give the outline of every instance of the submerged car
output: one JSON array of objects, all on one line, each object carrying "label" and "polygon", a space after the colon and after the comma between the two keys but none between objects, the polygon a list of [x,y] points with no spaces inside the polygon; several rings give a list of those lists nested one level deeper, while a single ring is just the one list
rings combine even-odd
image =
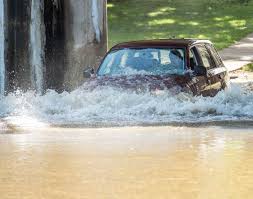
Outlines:
[{"label": "submerged car", "polygon": [[143,90],[147,89],[151,91],[164,90],[176,90],[176,92],[187,92],[195,95],[210,96],[214,96],[221,90],[227,88],[228,78],[228,72],[222,60],[217,51],[209,40],[185,39],[168,39],[166,40],[151,40],[127,42],[118,44],[111,48],[104,58],[101,64],[96,71],[93,69],[84,72],[84,77],[89,78],[88,82],[97,86],[113,86],[119,88],[128,89]]}]

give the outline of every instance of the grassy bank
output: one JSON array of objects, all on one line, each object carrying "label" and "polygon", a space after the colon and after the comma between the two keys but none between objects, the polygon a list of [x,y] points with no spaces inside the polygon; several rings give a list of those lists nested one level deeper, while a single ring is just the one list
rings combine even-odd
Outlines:
[{"label": "grassy bank", "polygon": [[252,63],[250,64],[249,64],[243,67],[243,70],[251,72],[253,72],[253,63]]},{"label": "grassy bank", "polygon": [[225,48],[253,31],[253,2],[251,1],[249,5],[229,4],[218,5],[214,6],[209,4],[207,0],[122,0],[118,1],[116,0],[108,3],[109,35],[109,47],[119,42],[131,40],[144,39],[167,38],[173,37],[184,38],[192,37],[197,38],[207,38],[213,41],[219,49]]}]

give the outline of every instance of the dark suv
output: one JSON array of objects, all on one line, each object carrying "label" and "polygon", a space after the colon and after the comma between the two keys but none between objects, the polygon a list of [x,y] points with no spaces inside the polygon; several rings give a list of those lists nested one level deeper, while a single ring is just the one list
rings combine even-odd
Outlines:
[{"label": "dark suv", "polygon": [[85,78],[91,78],[87,81],[93,84],[91,85],[102,86],[110,86],[119,87],[124,89],[147,90],[153,91],[158,90],[173,90],[177,92],[189,92],[194,95],[213,96],[217,94],[217,92],[227,87],[228,75],[227,70],[224,65],[221,58],[211,42],[207,40],[185,39],[169,39],[167,40],[154,40],[136,41],[117,44],[107,53],[97,71],[93,70],[89,70],[84,73]]}]

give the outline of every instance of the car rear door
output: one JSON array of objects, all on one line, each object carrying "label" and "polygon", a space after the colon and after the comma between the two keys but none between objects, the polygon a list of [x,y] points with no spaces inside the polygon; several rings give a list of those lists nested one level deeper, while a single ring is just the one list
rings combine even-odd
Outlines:
[{"label": "car rear door", "polygon": [[215,68],[211,69],[209,72],[213,77],[215,81],[215,83],[220,82],[221,84],[220,90],[226,88],[227,85],[228,75],[227,69],[223,63],[223,62],[217,51],[212,44],[207,44],[205,45],[209,52],[215,63]]},{"label": "car rear door", "polygon": [[225,68],[221,67],[218,66],[218,63],[215,63],[219,60],[216,61],[211,52],[211,46],[208,44],[198,44],[196,47],[198,51],[200,57],[200,61],[203,67],[204,66],[207,70],[207,77],[206,75],[207,81],[208,83],[206,87],[202,92],[206,93],[204,94],[206,95],[213,96],[217,94],[222,88],[222,73],[224,72]]},{"label": "car rear door", "polygon": [[206,75],[197,73],[197,70],[200,65],[203,65],[198,51],[197,48],[197,46],[192,46],[191,45],[189,54],[190,62],[189,69],[193,71],[191,79],[188,85],[191,89],[195,96],[196,95],[201,95],[206,96],[208,95],[208,91],[205,89],[209,86]]}]

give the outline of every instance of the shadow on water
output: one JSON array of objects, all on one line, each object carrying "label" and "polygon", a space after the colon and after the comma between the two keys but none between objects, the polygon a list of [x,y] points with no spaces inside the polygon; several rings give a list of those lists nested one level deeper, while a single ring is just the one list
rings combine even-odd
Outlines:
[{"label": "shadow on water", "polygon": [[35,131],[55,129],[90,129],[103,128],[107,129],[114,128],[123,128],[121,129],[129,128],[133,128],[138,127],[136,128],[161,127],[173,127],[188,128],[203,129],[212,127],[216,127],[224,129],[253,129],[253,120],[243,120],[233,121],[229,120],[227,121],[219,121],[197,122],[160,122],[149,124],[151,123],[140,123],[136,124],[130,123],[106,123],[100,122],[89,124],[73,124],[50,125],[43,127],[22,127],[16,126],[7,122],[3,121],[0,122],[0,134],[24,134],[31,133],[29,130]]},{"label": "shadow on water", "polygon": [[235,128],[244,129],[253,128],[253,120],[229,121],[230,120],[226,121],[218,121],[198,122],[170,122],[160,122],[149,124],[151,123],[145,123],[133,124],[121,123],[121,124],[114,122],[116,123],[109,123],[111,124],[105,123],[101,123],[101,122],[90,125],[89,124],[83,125],[85,124],[69,124],[57,125],[53,125],[50,127],[61,128],[113,128],[120,127],[124,128],[131,127],[166,127],[164,126],[173,127],[200,128],[217,127],[221,127],[226,129]]},{"label": "shadow on water", "polygon": [[19,129],[17,126],[10,124],[9,123],[5,121],[0,119],[0,135],[3,134],[22,134],[24,133],[23,130]]}]

